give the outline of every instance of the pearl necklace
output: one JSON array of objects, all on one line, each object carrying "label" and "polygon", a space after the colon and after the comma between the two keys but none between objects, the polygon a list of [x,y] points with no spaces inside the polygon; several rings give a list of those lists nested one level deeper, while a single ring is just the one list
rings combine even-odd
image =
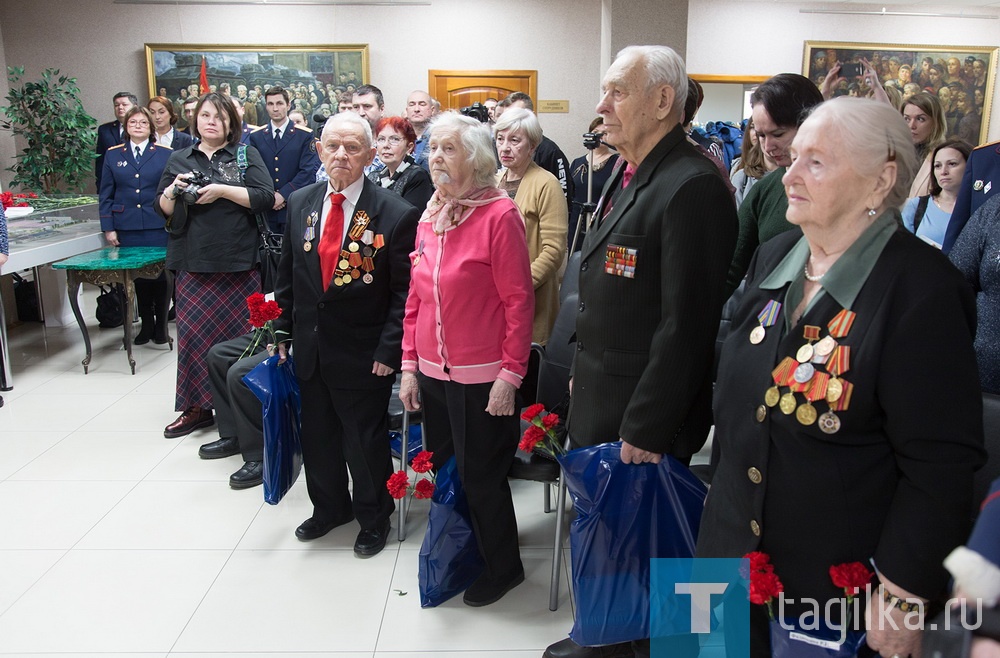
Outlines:
[{"label": "pearl necklace", "polygon": [[804,275],[807,280],[814,283],[820,282],[823,277],[826,273],[819,275],[811,275],[809,271],[809,265],[808,259],[804,267]]}]

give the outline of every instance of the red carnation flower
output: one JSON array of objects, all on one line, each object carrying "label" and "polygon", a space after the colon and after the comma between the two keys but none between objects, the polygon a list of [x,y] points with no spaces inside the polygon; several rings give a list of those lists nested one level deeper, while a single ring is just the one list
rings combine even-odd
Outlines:
[{"label": "red carnation flower", "polygon": [[535,425],[531,425],[526,429],[518,447],[524,452],[531,452],[538,443],[544,439],[545,435],[545,430]]},{"label": "red carnation flower", "polygon": [[396,472],[391,475],[386,484],[388,490],[392,498],[396,499],[400,499],[406,496],[409,485],[409,481],[406,472],[401,470]]},{"label": "red carnation flower", "polygon": [[849,598],[856,595],[868,585],[872,581],[874,574],[866,568],[864,564],[860,562],[854,562],[835,565],[830,567],[830,576],[835,586],[843,588],[846,594]]},{"label": "red carnation flower", "polygon": [[527,408],[521,415],[521,419],[529,422],[546,410],[542,403],[535,403]]},{"label": "red carnation flower", "polygon": [[265,322],[277,319],[281,316],[281,310],[276,301],[271,300],[263,303],[260,308],[260,314]]},{"label": "red carnation flower", "polygon": [[416,473],[426,473],[432,470],[433,466],[432,461],[433,452],[425,451],[421,451],[412,459],[411,466]]},{"label": "red carnation flower", "polygon": [[542,424],[545,428],[550,430],[557,426],[560,420],[559,415],[552,413],[550,413],[541,419]]},{"label": "red carnation flower", "polygon": [[749,579],[752,573],[759,572],[773,572],[773,565],[770,564],[770,558],[768,554],[756,551],[744,555],[743,559],[748,561],[745,565],[741,565],[740,572],[743,578]]},{"label": "red carnation flower", "polygon": [[418,499],[430,499],[434,493],[435,487],[435,483],[427,479],[419,479],[416,484],[414,493],[414,497]]},{"label": "red carnation flower", "polygon": [[771,600],[783,591],[783,586],[777,575],[770,571],[751,572],[750,581],[749,597],[751,602],[759,605],[770,604]]}]

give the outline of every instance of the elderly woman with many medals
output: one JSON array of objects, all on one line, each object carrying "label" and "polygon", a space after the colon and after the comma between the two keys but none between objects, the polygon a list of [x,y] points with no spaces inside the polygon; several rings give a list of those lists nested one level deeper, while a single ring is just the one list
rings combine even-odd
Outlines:
[{"label": "elderly woman with many medals", "polygon": [[[698,543],[697,556],[738,558],[754,550],[767,553],[784,586],[782,605],[773,608],[795,621],[816,602],[824,623],[835,628],[846,621],[832,602],[845,596],[830,578],[830,566],[858,561],[872,568],[871,596],[867,606],[867,645],[884,656],[920,656],[920,620],[947,591],[942,559],[969,534],[973,472],[984,459],[981,401],[973,345],[977,317],[972,291],[942,254],[902,228],[898,210],[918,164],[905,122],[888,104],[843,96],[819,106],[801,126],[791,146],[792,164],[782,178],[789,203],[787,219],[802,229],[776,237],[759,248],[748,273],[746,292],[723,350],[715,396],[716,437],[722,452],[707,500]],[[771,656],[767,611],[755,604],[751,608],[751,656]],[[859,612],[849,623],[866,631],[866,615]]]}]

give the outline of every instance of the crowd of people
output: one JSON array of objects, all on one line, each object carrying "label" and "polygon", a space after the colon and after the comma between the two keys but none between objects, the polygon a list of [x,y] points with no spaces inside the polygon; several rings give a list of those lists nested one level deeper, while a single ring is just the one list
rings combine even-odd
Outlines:
[{"label": "crowd of people", "polygon": [[[117,119],[102,126],[98,142],[102,229],[110,245],[165,245],[175,291],[162,280],[136,282],[142,326],[136,343],[167,341],[167,301],[174,296],[178,352],[175,419],[163,432],[169,439],[217,425],[219,437],[199,450],[202,458],[244,457],[228,484],[239,490],[261,484],[261,408],[240,378],[270,352],[294,359],[302,397],[302,449],[312,514],[294,530],[306,542],[357,520],[356,555],[370,557],[385,548],[394,504],[384,484],[392,471],[385,413],[396,379],[405,408],[423,411],[426,444],[438,468],[454,456],[486,571],[464,594],[470,607],[493,604],[525,579],[507,473],[515,456],[531,343],[546,344],[559,309],[558,292],[571,243],[580,250],[576,346],[567,429],[574,447],[619,440],[624,463],[657,463],[667,454],[687,465],[714,427],[719,449],[698,542],[698,557],[739,557],[754,550],[768,553],[790,597],[828,600],[840,596],[827,577],[829,565],[854,560],[877,566],[870,615],[902,617],[909,601],[930,607],[947,593],[944,557],[969,535],[972,473],[984,462],[981,392],[1000,393],[997,324],[1000,206],[990,195],[1000,150],[950,137],[939,87],[896,99],[883,83],[883,61],[865,62],[867,99],[842,92],[837,59],[823,59],[821,81],[783,72],[756,87],[741,157],[729,170],[711,143],[691,131],[703,93],[673,49],[633,45],[620,52],[603,78],[589,154],[571,163],[544,132],[528,95],[486,100],[484,121],[445,110],[425,91],[413,91],[399,116],[388,115],[380,88],[345,77],[343,86],[191,91],[172,102],[162,92],[143,107],[126,91],[113,99]],[[279,342],[252,353],[245,299],[262,288],[258,244],[262,226],[284,236],[274,284]],[[585,648],[566,638],[545,649],[546,658],[649,656],[649,641]],[[920,633],[869,626],[868,644],[883,655],[919,655]],[[758,606],[751,616],[752,656],[770,655],[767,616]],[[716,375],[715,344],[724,302],[739,288],[735,309]],[[676,637],[671,656],[697,655],[697,640]],[[931,88],[932,61],[923,72],[888,71]],[[312,112],[327,103],[331,117],[311,127]]]}]

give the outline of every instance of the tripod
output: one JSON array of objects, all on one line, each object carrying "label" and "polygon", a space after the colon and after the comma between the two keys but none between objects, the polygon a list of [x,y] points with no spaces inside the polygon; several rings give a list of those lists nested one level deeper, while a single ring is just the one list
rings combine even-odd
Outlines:
[{"label": "tripod", "polygon": [[[591,227],[593,217],[597,207],[592,198],[592,186],[594,166],[594,150],[602,144],[601,135],[593,133],[587,133],[583,135],[584,145],[588,150],[588,167],[586,184],[587,188],[587,201],[581,205],[581,212],[576,225],[568,254],[572,255],[576,249],[581,233],[581,228],[586,222],[587,232]],[[610,145],[606,145],[613,149]]]}]

